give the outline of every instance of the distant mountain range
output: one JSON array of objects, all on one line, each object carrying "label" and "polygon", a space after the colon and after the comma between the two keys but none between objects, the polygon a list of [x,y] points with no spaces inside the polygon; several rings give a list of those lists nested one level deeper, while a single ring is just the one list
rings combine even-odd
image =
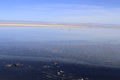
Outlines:
[{"label": "distant mountain range", "polygon": [[120,28],[120,25],[114,24],[100,24],[86,23],[75,24],[67,23],[53,23],[45,22],[41,22],[35,21],[37,22],[33,21],[1,21],[0,19],[0,26],[3,27],[7,27],[5,26],[9,27],[7,26],[21,27],[68,27],[69,28],[73,27],[82,28],[94,28],[92,27],[99,28]]}]

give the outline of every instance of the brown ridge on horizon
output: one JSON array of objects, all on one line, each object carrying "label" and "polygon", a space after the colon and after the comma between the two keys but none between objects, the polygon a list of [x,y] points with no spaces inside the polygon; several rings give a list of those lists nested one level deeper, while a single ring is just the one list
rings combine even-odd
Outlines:
[{"label": "brown ridge on horizon", "polygon": [[23,22],[13,21],[15,22],[11,21],[8,22],[4,21],[0,21],[0,27],[7,27],[11,26],[16,27],[69,27],[67,28],[72,27],[84,28],[88,27],[87,28],[97,27],[95,28],[120,28],[120,26],[107,25],[103,25],[89,24],[67,24],[63,23],[65,24],[59,23],[47,23],[33,22]]}]

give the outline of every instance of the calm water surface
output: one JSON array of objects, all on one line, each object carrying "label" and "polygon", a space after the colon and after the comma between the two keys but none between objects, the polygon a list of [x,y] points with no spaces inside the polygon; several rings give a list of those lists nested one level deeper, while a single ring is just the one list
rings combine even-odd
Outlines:
[{"label": "calm water surface", "polygon": [[33,59],[40,60],[38,59],[45,60],[58,60],[76,63],[86,64],[102,66],[116,67],[120,67],[120,64],[118,64],[120,60],[120,29],[110,28],[69,28],[41,27],[0,27],[0,44],[1,42],[0,49],[0,54],[1,58],[11,58],[28,59],[35,60]]},{"label": "calm water surface", "polygon": [[63,41],[72,40],[70,41],[75,40],[83,40],[87,41],[91,42],[90,41],[94,42],[99,41],[99,42],[103,41],[107,42],[110,41],[114,42],[115,41],[120,42],[120,29],[110,28],[63,28],[47,27],[1,27],[0,30],[0,40],[3,41]]}]

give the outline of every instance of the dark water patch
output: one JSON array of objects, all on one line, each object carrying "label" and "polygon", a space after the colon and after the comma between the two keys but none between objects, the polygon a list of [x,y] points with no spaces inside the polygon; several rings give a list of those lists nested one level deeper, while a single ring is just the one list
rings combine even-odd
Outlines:
[{"label": "dark water patch", "polygon": [[[120,69],[114,68],[98,67],[86,65],[77,64],[73,64],[61,62],[53,61],[47,61],[49,62],[45,61],[46,62],[42,61],[32,61],[16,60],[0,60],[0,75],[1,73],[0,78],[2,80],[43,80],[41,79],[48,80],[78,80],[82,79],[87,80],[119,80],[120,78]],[[15,66],[9,67],[5,65],[12,64],[18,64],[16,63],[22,64],[24,65],[18,66],[17,67]]]},{"label": "dark water patch", "polygon": [[61,42],[51,43],[31,43],[27,42],[27,43],[22,42],[20,43],[14,43],[0,45],[0,58],[6,58],[4,59],[10,58],[23,59],[36,60],[40,61],[39,60],[45,61],[43,60],[51,60],[66,61],[71,63],[75,63],[86,64],[99,66],[116,67],[120,67],[119,60],[120,62],[120,48],[119,44],[92,44],[86,43],[86,44],[78,42],[79,43],[65,43]]}]

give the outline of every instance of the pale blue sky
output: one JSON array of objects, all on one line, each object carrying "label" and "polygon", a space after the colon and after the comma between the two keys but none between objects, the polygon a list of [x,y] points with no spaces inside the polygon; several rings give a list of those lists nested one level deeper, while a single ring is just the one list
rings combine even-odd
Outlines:
[{"label": "pale blue sky", "polygon": [[0,0],[0,20],[16,20],[33,21],[37,21],[50,22],[67,23],[97,23],[114,24],[119,24],[120,22],[120,1],[118,0]]}]

